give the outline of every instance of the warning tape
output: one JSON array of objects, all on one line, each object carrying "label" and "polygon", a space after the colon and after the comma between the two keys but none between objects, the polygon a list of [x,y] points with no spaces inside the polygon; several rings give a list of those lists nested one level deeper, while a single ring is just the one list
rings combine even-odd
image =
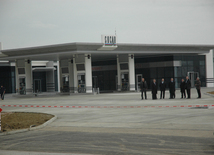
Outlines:
[{"label": "warning tape", "polygon": [[53,106],[37,105],[2,105],[2,107],[27,107],[31,108],[29,107],[36,108],[176,108],[180,107],[178,108],[187,107],[214,107],[214,105],[181,105],[177,106],[173,105],[169,106]]}]

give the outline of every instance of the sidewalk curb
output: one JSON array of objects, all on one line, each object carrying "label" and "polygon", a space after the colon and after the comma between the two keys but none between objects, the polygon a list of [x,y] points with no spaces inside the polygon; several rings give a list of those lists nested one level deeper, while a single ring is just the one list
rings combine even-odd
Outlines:
[{"label": "sidewalk curb", "polygon": [[204,93],[204,94],[209,96],[214,97],[214,95],[209,93]]},{"label": "sidewalk curb", "polygon": [[51,123],[57,119],[57,117],[58,116],[54,115],[55,116],[46,122],[40,125],[35,127],[31,127],[26,129],[22,129],[13,131],[5,132],[0,133],[0,136],[7,135],[9,135],[19,133],[30,131],[37,130],[42,128],[46,126]]}]

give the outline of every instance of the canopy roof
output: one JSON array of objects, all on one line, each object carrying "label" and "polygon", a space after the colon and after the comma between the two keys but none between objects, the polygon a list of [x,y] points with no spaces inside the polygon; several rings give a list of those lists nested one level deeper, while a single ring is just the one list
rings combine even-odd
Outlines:
[{"label": "canopy roof", "polygon": [[[0,60],[8,60],[13,61],[17,59],[43,60],[49,60],[53,61],[65,59],[72,59],[74,54],[91,54],[93,59],[94,60],[102,58],[112,57],[116,57],[117,54],[134,54],[135,56],[139,56],[157,54],[178,54],[182,53],[187,54],[202,54],[209,53],[210,49],[214,49],[214,45],[192,45],[170,44],[144,44],[122,43],[118,43],[116,48],[103,50],[103,44],[104,43],[84,43],[74,42],[76,43],[57,44],[53,45],[43,46],[24,48],[13,49],[1,50]],[[101,49],[102,47],[102,50],[98,50]]]}]

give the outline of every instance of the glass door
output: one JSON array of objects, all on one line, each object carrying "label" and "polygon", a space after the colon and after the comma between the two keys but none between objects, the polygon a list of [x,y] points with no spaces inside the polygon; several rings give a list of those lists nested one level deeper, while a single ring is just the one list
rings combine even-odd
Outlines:
[{"label": "glass door", "polygon": [[136,90],[139,91],[140,91],[140,84],[142,80],[142,74],[137,74],[136,77]]},{"label": "glass door", "polygon": [[41,91],[41,79],[34,79],[34,93],[41,93],[42,89]]},{"label": "glass door", "polygon": [[196,78],[199,77],[199,73],[197,72],[188,72],[187,74],[191,83],[191,85],[192,89],[195,85]]},{"label": "glass door", "polygon": [[26,95],[25,81],[25,77],[20,77],[19,80],[19,93],[22,95]]}]

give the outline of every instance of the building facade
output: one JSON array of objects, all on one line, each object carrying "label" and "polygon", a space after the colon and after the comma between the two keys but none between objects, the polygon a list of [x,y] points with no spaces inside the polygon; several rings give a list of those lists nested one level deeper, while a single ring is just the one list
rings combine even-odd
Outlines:
[{"label": "building facade", "polygon": [[163,77],[166,82],[170,82],[170,78],[174,78],[176,83],[176,87],[179,88],[181,79],[189,75],[193,88],[197,76],[200,77],[203,87],[214,87],[214,58],[213,53],[214,45],[176,45],[122,44],[123,43],[117,44],[115,36],[107,38],[104,35],[102,43],[71,43],[55,45],[5,50],[1,49],[0,56],[0,84],[5,86],[8,93],[13,93],[26,94],[36,92],[56,92],[54,91],[65,93],[91,93],[99,88],[100,92],[127,91],[139,91],[139,84],[143,76],[147,82],[150,90],[150,86],[152,79],[156,78],[159,83]]}]

